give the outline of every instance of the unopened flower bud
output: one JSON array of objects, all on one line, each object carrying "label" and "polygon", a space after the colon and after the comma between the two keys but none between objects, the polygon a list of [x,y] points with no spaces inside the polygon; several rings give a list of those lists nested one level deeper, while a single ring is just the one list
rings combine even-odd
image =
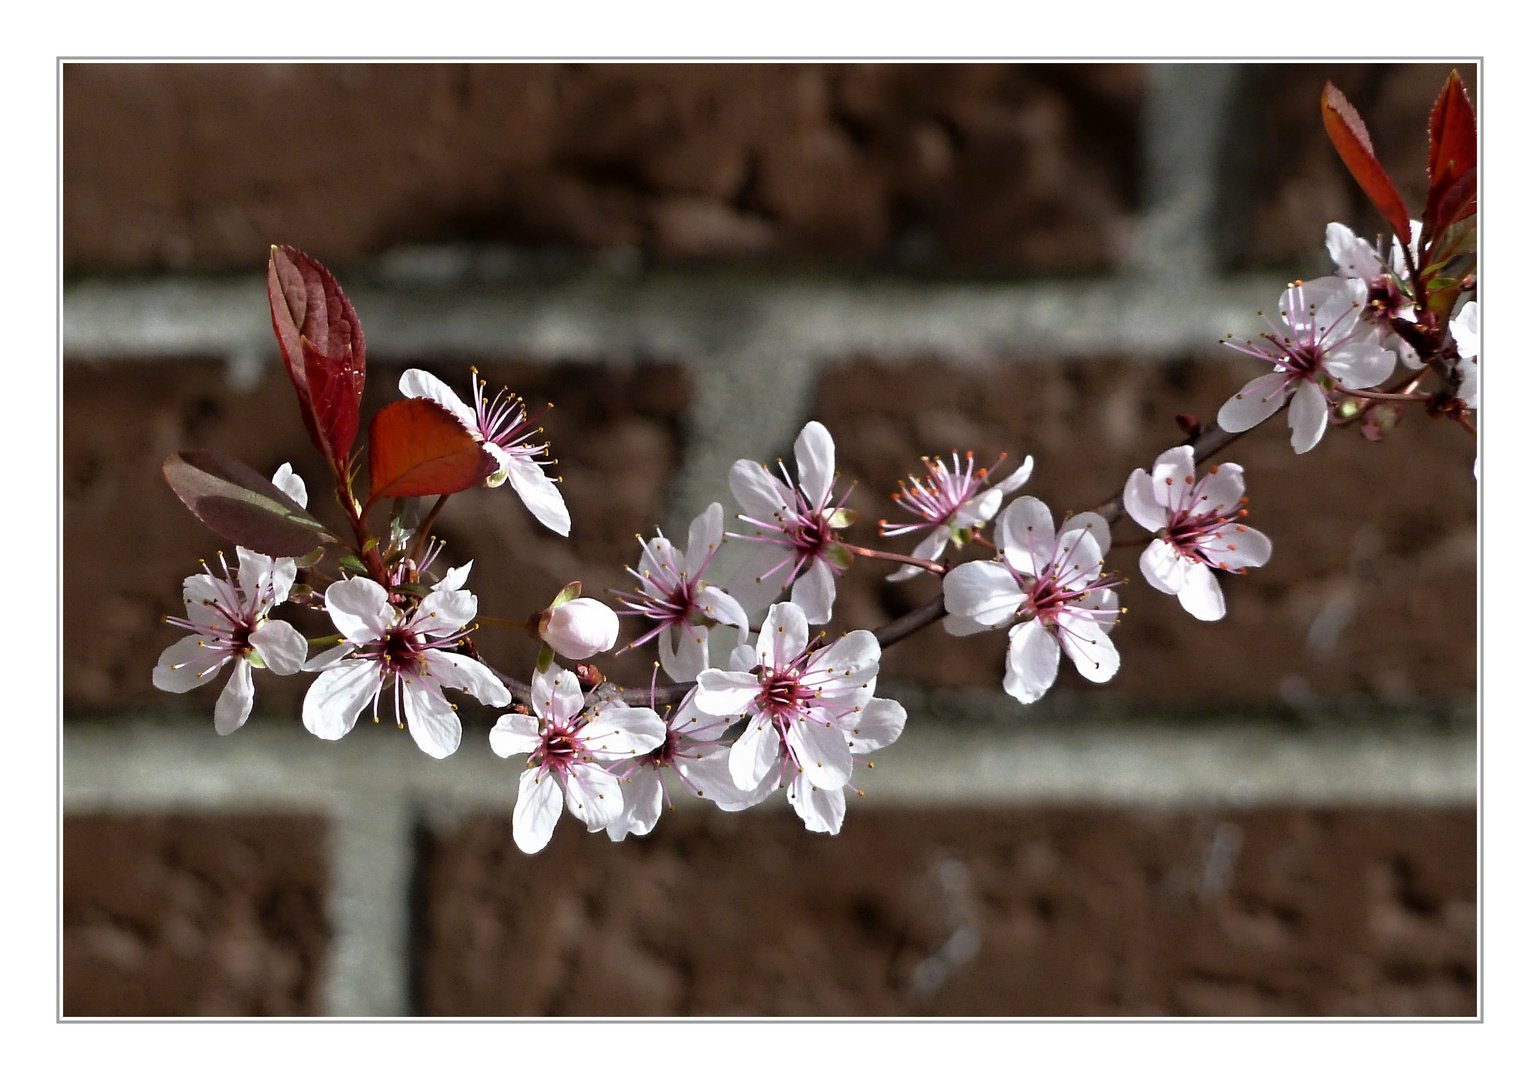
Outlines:
[{"label": "unopened flower bud", "polygon": [[606,605],[594,599],[580,598],[567,601],[549,609],[549,617],[543,621],[540,637],[557,653],[569,659],[582,659],[613,648],[618,634],[619,625],[616,613]]}]

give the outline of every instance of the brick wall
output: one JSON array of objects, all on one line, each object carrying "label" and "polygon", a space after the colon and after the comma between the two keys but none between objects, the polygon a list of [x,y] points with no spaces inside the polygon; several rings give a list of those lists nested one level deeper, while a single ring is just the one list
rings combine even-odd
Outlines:
[{"label": "brick wall", "polygon": [[[1360,106],[1390,172],[1417,203],[1426,112],[1447,65],[1312,65],[1174,68],[1113,65],[69,65],[64,75],[64,630],[66,730],[134,754],[133,717],[155,716],[216,774],[225,746],[208,728],[215,690],[173,699],[148,685],[183,578],[220,546],[166,490],[157,466],[174,449],[215,446],[267,472],[286,459],[323,492],[272,343],[259,278],[268,243],[295,243],[331,265],[358,306],[371,346],[366,413],[391,399],[401,369],[424,365],[457,384],[468,366],[542,404],[575,526],[569,543],[540,529],[507,488],[457,496],[439,523],[455,562],[471,557],[483,613],[519,622],[567,581],[622,588],[639,532],[681,528],[724,484],[733,458],[784,455],[805,419],[829,425],[859,519],[851,538],[873,545],[894,484],[925,453],[1034,454],[1033,493],[1061,512],[1096,505],[1180,436],[1174,413],[1210,415],[1253,366],[1216,345],[1225,329],[1246,333],[1286,279],[1325,272],[1324,223],[1343,219],[1372,234],[1373,218],[1319,131],[1319,86],[1330,77]],[[476,769],[494,712],[465,702],[466,747],[451,761],[345,774],[363,806],[299,792],[262,801],[155,788],[70,786],[65,831],[65,1010],[68,1014],[413,1010],[431,1013],[1473,1013],[1474,822],[1468,795],[1340,797],[1328,807],[1227,805],[1216,777],[1205,808],[991,805],[970,811],[856,805],[840,839],[805,837],[783,808],[745,818],[683,814],[619,848],[568,829],[534,862],[506,842],[514,769],[492,806],[422,794],[416,769]],[[1389,754],[1413,732],[1465,763],[1476,682],[1476,494],[1465,433],[1414,415],[1380,445],[1343,430],[1296,459],[1277,419],[1226,455],[1246,466],[1255,524],[1276,543],[1270,565],[1226,584],[1230,616],[1201,626],[1145,585],[1126,549],[1122,672],[1103,688],[1063,671],[1054,703],[1024,711],[998,694],[1005,642],[925,632],[888,650],[883,671],[919,723],[970,725],[958,700],[1077,738],[1077,715],[1172,718],[1193,732],[1374,729]],[[348,917],[359,830],[373,789],[390,808],[397,910],[377,933]],[[717,913],[758,895],[781,936],[763,953],[739,955],[729,926],[682,945],[679,909],[708,881]],[[884,622],[934,593],[924,581],[894,587],[863,565],[843,579],[837,629]],[[191,870],[199,889],[160,868],[224,834],[238,836],[243,870]],[[295,729],[302,682],[259,675],[256,726]],[[950,941],[947,874],[977,883],[974,954]],[[477,644],[516,674],[534,655],[522,632],[486,624]],[[338,986],[378,961],[398,984],[374,999]],[[1194,885],[1224,842],[1241,845],[1209,894]],[[626,683],[646,678],[648,658],[626,654],[604,669]],[[775,871],[754,850],[815,871]],[[186,896],[147,914],[144,896]]]}]

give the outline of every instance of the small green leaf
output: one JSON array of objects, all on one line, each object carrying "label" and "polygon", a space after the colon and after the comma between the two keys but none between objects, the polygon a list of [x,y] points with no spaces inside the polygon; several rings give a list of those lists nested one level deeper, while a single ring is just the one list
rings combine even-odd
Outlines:
[{"label": "small green leaf", "polygon": [[851,568],[854,564],[854,557],[848,548],[840,544],[834,544],[829,546],[824,556],[830,564],[843,571]]},{"label": "small green leaf", "polygon": [[369,571],[365,564],[350,552],[345,552],[340,557],[339,562],[342,567],[360,576],[369,576]]},{"label": "small green leaf", "polygon": [[825,519],[830,528],[843,529],[855,522],[857,515],[855,511],[845,508],[841,508],[828,512]]},{"label": "small green leaf", "polygon": [[574,581],[565,586],[557,595],[549,607],[555,608],[577,598],[581,595],[581,581]]},{"label": "small green leaf", "polygon": [[555,658],[554,650],[548,645],[543,645],[537,657],[536,666],[537,670],[543,673],[549,669]]}]

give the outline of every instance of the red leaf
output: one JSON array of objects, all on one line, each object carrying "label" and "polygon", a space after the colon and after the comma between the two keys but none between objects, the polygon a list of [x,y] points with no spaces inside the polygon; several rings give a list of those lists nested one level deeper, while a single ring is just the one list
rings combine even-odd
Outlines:
[{"label": "red leaf", "polygon": [[356,437],[365,366],[365,341],[357,316],[335,279],[320,263],[294,248],[274,245],[269,256],[268,292],[273,326],[290,377],[300,401],[302,418],[316,448],[337,468],[341,468]]},{"label": "red leaf", "polygon": [[306,555],[324,542],[335,540],[306,510],[259,473],[235,459],[210,449],[170,454],[163,463],[163,475],[171,488],[198,519],[221,537],[265,555],[277,557]]},{"label": "red leaf", "polygon": [[[1428,168],[1430,187],[1424,218],[1433,234],[1459,217],[1445,217],[1446,201],[1457,204],[1460,200],[1447,200],[1450,190],[1470,175],[1469,187],[1474,194],[1474,174],[1477,164],[1477,138],[1475,114],[1457,71],[1451,71],[1432,110],[1429,123],[1429,153]],[[1459,214],[1464,205],[1456,205],[1453,212]]]},{"label": "red leaf", "polygon": [[1409,218],[1404,202],[1375,156],[1368,132],[1355,109],[1335,86],[1328,81],[1323,91],[1321,106],[1326,130],[1340,156],[1360,186],[1390,223],[1403,243],[1409,244],[1411,236]]},{"label": "red leaf", "polygon": [[382,498],[451,494],[474,486],[497,470],[496,460],[486,453],[455,416],[442,406],[426,399],[408,398],[394,402],[379,411],[372,421],[369,435],[370,503]]}]

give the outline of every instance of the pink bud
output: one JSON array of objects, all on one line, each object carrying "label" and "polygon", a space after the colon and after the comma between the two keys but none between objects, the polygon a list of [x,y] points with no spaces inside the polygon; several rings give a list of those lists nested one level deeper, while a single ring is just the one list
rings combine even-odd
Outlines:
[{"label": "pink bud", "polygon": [[541,634],[542,639],[560,655],[569,659],[582,659],[613,648],[618,634],[619,625],[616,613],[606,605],[594,599],[580,598],[571,600],[552,608]]}]

